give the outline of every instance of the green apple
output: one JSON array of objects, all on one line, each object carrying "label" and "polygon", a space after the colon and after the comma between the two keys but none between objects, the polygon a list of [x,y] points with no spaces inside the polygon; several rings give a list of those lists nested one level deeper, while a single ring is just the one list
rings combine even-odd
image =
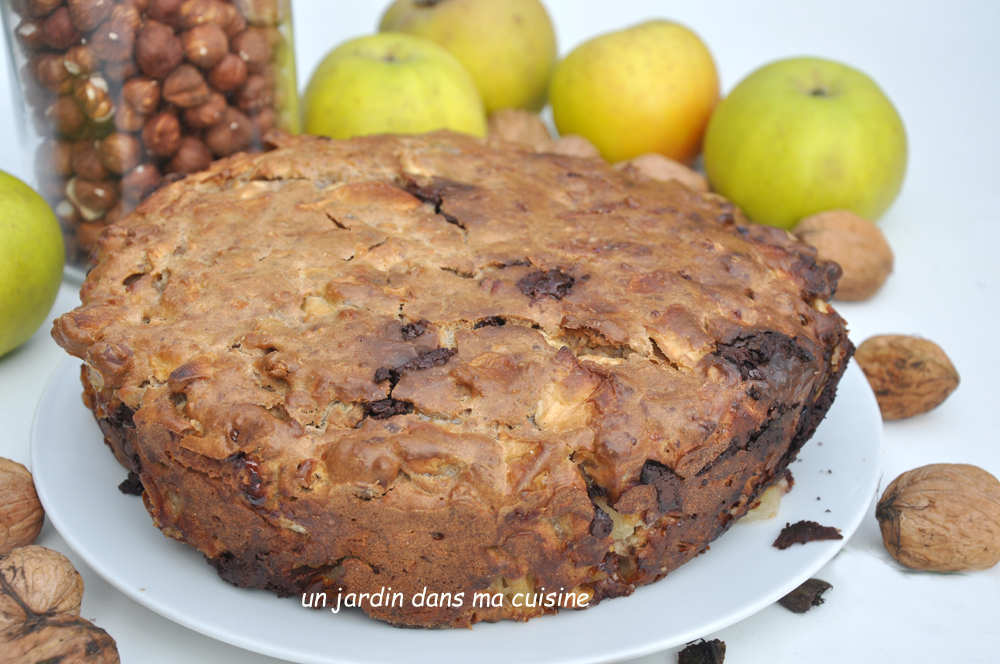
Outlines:
[{"label": "green apple", "polygon": [[303,97],[305,132],[339,138],[382,133],[415,134],[444,129],[480,136],[486,135],[487,124],[482,100],[471,76],[457,59],[441,47],[427,39],[398,33],[381,33],[348,41],[326,55],[312,75]]},{"label": "green apple", "polygon": [[617,162],[654,152],[683,163],[691,163],[699,152],[704,131],[719,95],[719,84],[712,56],[698,36],[683,26],[668,21],[654,20],[620,31],[599,36],[577,48],[558,64],[550,84],[550,101],[556,126],[561,134],[579,134],[590,140],[608,161]]},{"label": "green apple", "polygon": [[379,29],[383,31],[403,32],[431,39],[456,56],[470,71],[483,97],[487,114],[504,107],[524,108],[538,112],[545,105],[548,82],[557,57],[556,38],[549,15],[539,0],[396,0],[383,15]]},{"label": "green apple", "polygon": [[877,220],[894,200],[902,184],[907,160],[907,141],[902,121],[888,98],[868,76],[844,64],[816,58],[797,58],[772,63],[750,74],[719,104],[708,125],[704,149],[705,168],[713,189],[740,206],[753,221],[791,229],[801,218],[829,209],[847,209],[871,221]]},{"label": "green apple", "polygon": [[0,356],[23,344],[44,321],[57,295],[64,265],[65,252],[61,231],[57,220],[51,209],[37,193],[18,179],[0,171]]}]

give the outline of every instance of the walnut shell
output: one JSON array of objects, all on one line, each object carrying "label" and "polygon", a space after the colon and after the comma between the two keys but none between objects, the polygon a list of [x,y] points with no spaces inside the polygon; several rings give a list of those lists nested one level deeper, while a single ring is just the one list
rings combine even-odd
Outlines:
[{"label": "walnut shell", "polygon": [[57,616],[18,625],[0,633],[0,648],[4,655],[4,662],[26,663],[57,662],[61,664],[119,664],[120,660],[114,639],[104,630],[79,616]]},{"label": "walnut shell", "polygon": [[616,169],[625,171],[639,181],[666,181],[675,180],[695,191],[703,193],[709,192],[709,183],[705,176],[683,164],[658,153],[647,153],[626,161],[620,162],[614,165]]},{"label": "walnut shell", "polygon": [[882,286],[892,271],[894,258],[893,253],[884,235],[876,225],[846,210],[831,210],[802,219],[792,232],[803,242],[816,248],[819,259],[836,261],[844,271],[838,283],[835,298],[844,301],[861,301],[872,297]]},{"label": "walnut shell", "polygon": [[960,381],[958,373],[946,354],[937,344],[925,339],[903,335],[880,335],[868,339],[856,349],[855,359],[865,374],[874,392],[884,420],[902,419],[926,412],[941,404],[957,387]]},{"label": "walnut shell", "polygon": [[44,512],[34,487],[31,473],[21,464],[5,458],[0,458],[0,555],[4,555],[17,548],[32,544],[37,537],[44,523]]},{"label": "walnut shell", "polygon": [[491,114],[488,121],[488,132],[490,137],[526,146],[537,151],[547,151],[552,149],[554,142],[547,128],[539,115],[525,109],[507,108],[502,108]]},{"label": "walnut shell", "polygon": [[83,580],[70,561],[59,552],[41,546],[32,545],[19,548],[0,559],[0,630],[15,624],[33,620],[41,616],[68,615],[78,617],[84,589]]},{"label": "walnut shell", "polygon": [[903,473],[887,487],[875,509],[886,548],[902,565],[919,570],[945,572],[988,569],[1000,562],[1000,481],[988,472],[976,466],[964,464],[932,464]]}]

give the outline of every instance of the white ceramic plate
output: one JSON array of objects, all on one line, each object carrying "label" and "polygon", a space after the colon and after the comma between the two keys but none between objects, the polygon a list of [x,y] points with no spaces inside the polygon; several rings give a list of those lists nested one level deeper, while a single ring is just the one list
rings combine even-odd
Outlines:
[{"label": "white ceramic plate", "polygon": [[[43,393],[32,426],[32,468],[38,493],[50,520],[73,549],[103,578],[139,603],[188,628],[249,650],[301,663],[509,664],[579,664],[625,660],[676,646],[724,628],[768,606],[815,573],[834,556],[859,525],[876,492],[881,456],[882,425],[877,405],[862,373],[854,363],[848,368],[829,416],[792,466],[796,487],[783,499],[777,519],[735,526],[704,553],[654,585],[638,589],[631,597],[611,600],[584,611],[568,611],[522,623],[479,624],[470,630],[400,630],[368,618],[357,611],[315,611],[302,608],[299,597],[280,599],[264,591],[242,590],[223,582],[195,550],[164,537],[153,525],[139,498],[121,494],[116,487],[127,475],[103,443],[102,434],[80,398],[79,361],[68,357],[56,370]],[[808,519],[841,529],[845,540],[815,542],[779,551],[771,545],[785,523]]]}]

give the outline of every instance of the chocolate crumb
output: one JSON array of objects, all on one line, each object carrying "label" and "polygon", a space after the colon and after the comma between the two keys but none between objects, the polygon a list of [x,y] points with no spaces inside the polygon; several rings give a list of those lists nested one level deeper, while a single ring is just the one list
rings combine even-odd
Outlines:
[{"label": "chocolate crumb", "polygon": [[518,281],[517,285],[523,294],[537,300],[543,296],[547,296],[560,301],[575,283],[575,278],[556,269],[545,271],[538,271],[530,273]]},{"label": "chocolate crumb", "polygon": [[133,471],[129,471],[127,478],[118,485],[118,490],[127,495],[136,495],[140,496],[143,494],[144,488],[141,482],[139,475]]},{"label": "chocolate crumb", "polygon": [[821,525],[813,521],[807,521],[803,520],[790,525],[786,524],[773,544],[777,548],[783,550],[788,548],[794,544],[804,544],[811,541],[830,540],[839,540],[843,539],[839,529]]},{"label": "chocolate crumb", "polygon": [[421,319],[402,326],[401,333],[404,341],[410,341],[422,335],[431,323],[425,319]]},{"label": "chocolate crumb", "polygon": [[685,648],[678,653],[678,664],[723,664],[725,659],[726,647],[725,643],[717,638],[709,641],[701,640],[689,643]]},{"label": "chocolate crumb", "polygon": [[364,404],[365,415],[376,420],[386,419],[398,415],[410,413],[413,411],[413,404],[410,402],[398,400],[391,397]]},{"label": "chocolate crumb", "polygon": [[829,583],[819,579],[811,578],[778,601],[785,608],[796,613],[804,613],[814,607],[824,603],[823,594],[834,586]]},{"label": "chocolate crumb", "polygon": [[479,320],[474,326],[474,329],[479,329],[485,327],[497,326],[497,327],[506,325],[506,322],[504,318],[500,316],[490,316]]}]

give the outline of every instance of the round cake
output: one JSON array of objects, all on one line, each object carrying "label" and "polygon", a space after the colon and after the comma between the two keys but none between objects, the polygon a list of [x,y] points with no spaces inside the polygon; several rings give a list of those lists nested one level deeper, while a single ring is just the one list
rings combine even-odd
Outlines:
[{"label": "round cake", "polygon": [[84,395],[118,460],[140,479],[143,500],[157,528],[201,551],[226,582],[288,594],[354,595],[368,615],[397,625],[439,627],[530,617],[622,596],[660,578],[704,550],[780,478],[827,411],[852,350],[842,319],[827,305],[840,271],[784,231],[750,224],[728,201],[588,159],[549,154],[443,132],[417,137],[377,136],[337,142],[314,137],[273,137],[274,150],[217,161],[209,170],[163,186],[100,238],[96,263],[81,291],[82,306],[56,320],[53,337],[83,362]]}]

